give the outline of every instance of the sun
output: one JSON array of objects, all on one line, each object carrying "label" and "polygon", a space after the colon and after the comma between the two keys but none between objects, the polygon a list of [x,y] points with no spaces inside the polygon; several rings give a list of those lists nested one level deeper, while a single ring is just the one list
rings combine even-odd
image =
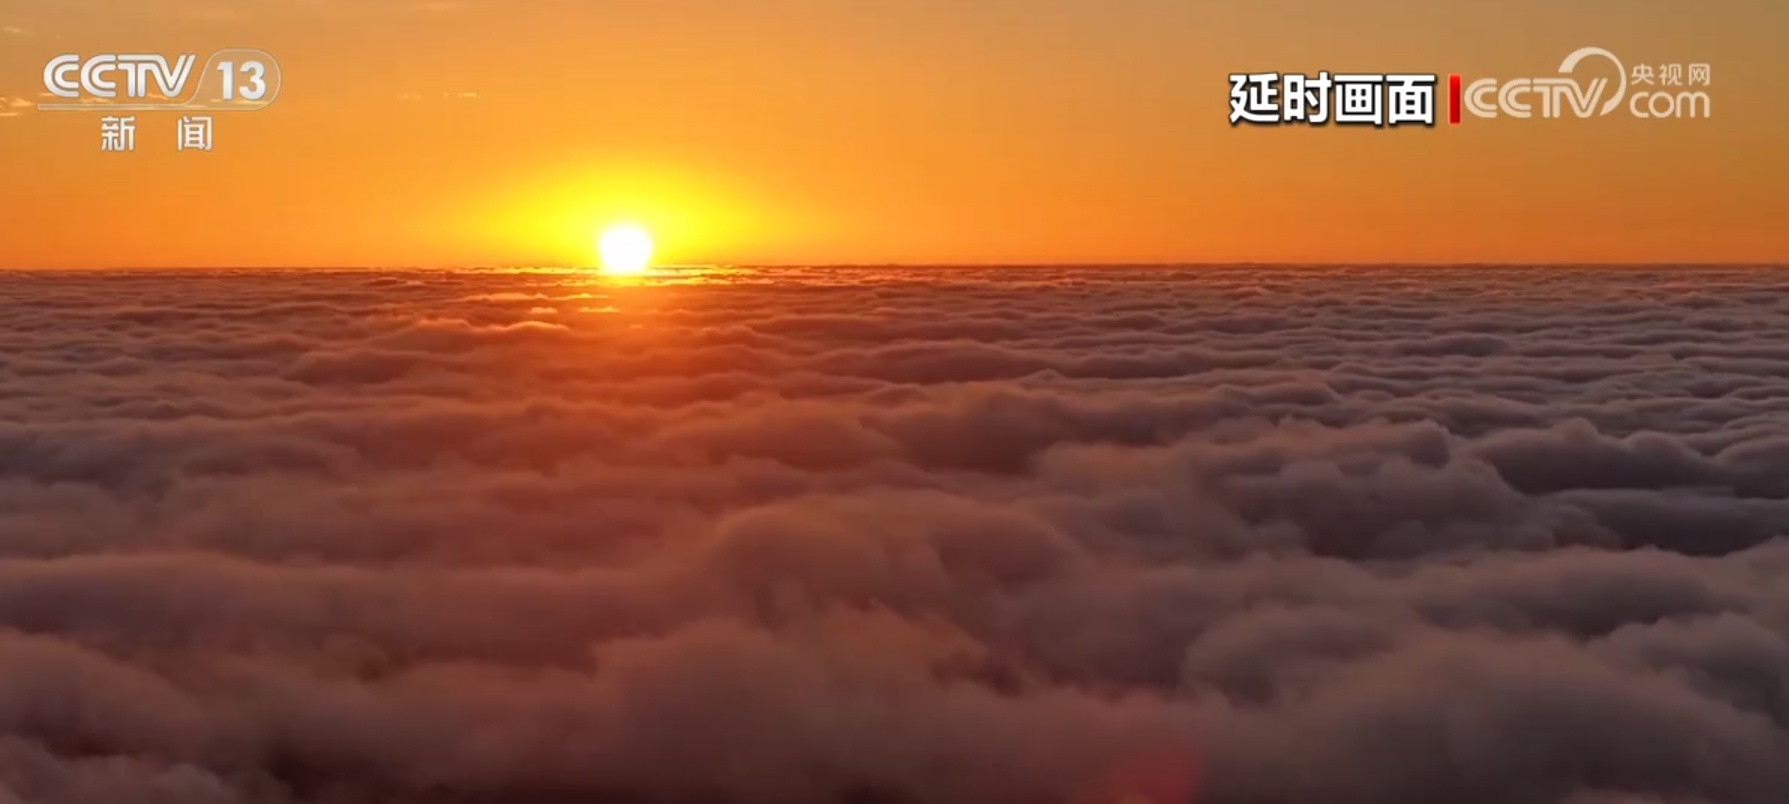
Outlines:
[{"label": "sun", "polygon": [[635,275],[643,273],[649,268],[654,249],[654,243],[649,233],[642,227],[632,224],[616,224],[605,229],[596,242],[601,272],[612,275]]}]

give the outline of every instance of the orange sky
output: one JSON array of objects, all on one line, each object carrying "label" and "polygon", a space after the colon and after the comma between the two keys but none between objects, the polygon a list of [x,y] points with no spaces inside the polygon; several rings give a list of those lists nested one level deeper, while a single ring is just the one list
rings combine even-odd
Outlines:
[{"label": "orange sky", "polygon": [[[177,153],[172,112],[141,113],[136,153],[101,154],[97,114],[0,108],[0,267],[239,265],[523,265],[589,262],[593,230],[614,219],[640,220],[659,236],[662,260],[684,262],[1789,261],[1789,96],[1781,91],[1789,4],[1732,0],[1520,0],[1516,2],[1085,0],[8,0],[0,5],[0,97],[38,101],[45,61],[64,52],[210,53],[224,47],[260,47],[280,58],[286,80],[278,103],[265,111],[219,115],[214,153]],[[1711,63],[1712,120],[1470,120],[1459,128],[1384,130],[1231,128],[1226,74],[1233,71],[1413,71],[1513,78],[1553,74],[1564,55],[1585,44],[1605,47],[1629,62]]]}]

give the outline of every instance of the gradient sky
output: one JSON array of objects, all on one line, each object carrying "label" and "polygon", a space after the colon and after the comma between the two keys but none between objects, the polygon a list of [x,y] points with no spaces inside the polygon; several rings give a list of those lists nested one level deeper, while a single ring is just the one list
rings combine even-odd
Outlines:
[{"label": "gradient sky", "polygon": [[[220,116],[214,153],[176,153],[173,113],[140,114],[136,154],[101,154],[97,114],[0,109],[0,267],[239,265],[532,265],[588,262],[593,231],[612,219],[640,220],[658,235],[663,260],[688,262],[1789,261],[1789,96],[1781,91],[1789,7],[1759,0],[1523,0],[1503,3],[1137,0],[359,0],[3,0],[0,16],[0,97],[37,101],[44,62],[63,52],[196,52],[256,46],[281,59],[285,90],[269,110]],[[1225,74],[1234,71],[1414,71],[1511,78],[1552,74],[1565,54],[1584,45],[1604,46],[1629,62],[1712,64],[1713,120],[1496,120],[1425,130],[1231,128]]]}]

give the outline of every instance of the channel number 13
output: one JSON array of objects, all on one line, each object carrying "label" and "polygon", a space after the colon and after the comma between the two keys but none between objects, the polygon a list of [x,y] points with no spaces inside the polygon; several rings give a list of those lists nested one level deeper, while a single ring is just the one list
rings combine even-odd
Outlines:
[{"label": "channel number 13", "polygon": [[[238,65],[234,62],[226,61],[218,64],[217,68],[223,78],[222,99],[227,102],[239,99],[249,101],[259,101],[263,99],[268,89],[265,79],[266,73],[266,66],[259,61],[247,61]],[[241,87],[237,85],[238,72],[242,77]]]}]

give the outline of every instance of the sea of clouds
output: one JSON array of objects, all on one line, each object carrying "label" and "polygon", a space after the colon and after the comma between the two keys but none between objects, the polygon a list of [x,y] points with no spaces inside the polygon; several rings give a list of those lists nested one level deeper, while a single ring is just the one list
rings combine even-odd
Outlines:
[{"label": "sea of clouds", "polygon": [[1789,273],[1764,271],[1483,269],[717,270],[627,282],[572,274],[467,272],[85,273],[8,275],[0,290],[0,802],[7,804],[1475,804],[1784,803],[1789,780]]}]

